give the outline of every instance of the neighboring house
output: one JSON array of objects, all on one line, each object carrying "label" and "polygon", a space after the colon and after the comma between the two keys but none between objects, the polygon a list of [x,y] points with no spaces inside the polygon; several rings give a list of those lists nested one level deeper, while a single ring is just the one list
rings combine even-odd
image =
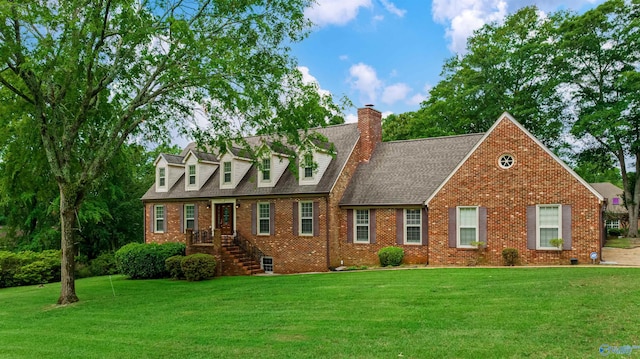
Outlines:
[{"label": "neighboring house", "polygon": [[605,198],[606,206],[605,213],[606,229],[617,229],[628,228],[629,220],[628,211],[624,205],[623,196],[624,190],[613,184],[608,182],[602,183],[592,183],[591,186]]},{"label": "neighboring house", "polygon": [[[292,158],[273,147],[258,166],[236,149],[218,156],[197,152],[191,144],[178,156],[160,155],[156,161],[157,181],[142,198],[145,204],[145,242],[187,241],[192,252],[207,250],[192,245],[212,230],[221,242],[208,250],[221,258],[224,273],[242,273],[231,269],[246,252],[252,252],[264,271],[282,273],[321,271],[342,265],[374,265],[378,263],[377,251],[386,246],[401,246],[405,251],[405,264],[464,265],[477,254],[472,242],[484,242],[486,263],[501,265],[503,248],[517,248],[523,264],[557,263],[559,257],[587,263],[591,252],[600,253],[603,197],[505,112],[487,133],[405,141],[381,142],[381,113],[370,107],[358,109],[358,122],[318,129],[334,146],[316,143],[312,152],[314,167],[305,155],[297,164],[298,178],[287,167]],[[564,239],[562,252],[549,244],[552,238]],[[252,137],[247,142],[257,144],[260,138]]]}]

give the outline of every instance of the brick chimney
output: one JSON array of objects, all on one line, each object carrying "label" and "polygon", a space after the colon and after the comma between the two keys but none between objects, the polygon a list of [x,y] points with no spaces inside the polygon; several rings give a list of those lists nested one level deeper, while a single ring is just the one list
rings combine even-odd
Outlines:
[{"label": "brick chimney", "polygon": [[382,117],[381,113],[373,108],[373,105],[365,105],[365,108],[359,108],[357,112],[358,116],[358,129],[360,133],[360,161],[368,162],[377,144],[381,142],[382,131],[381,126],[381,121]]}]

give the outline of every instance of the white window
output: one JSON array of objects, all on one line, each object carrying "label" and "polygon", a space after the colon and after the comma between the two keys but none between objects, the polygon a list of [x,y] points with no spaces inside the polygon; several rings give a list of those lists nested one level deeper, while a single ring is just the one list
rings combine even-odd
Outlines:
[{"label": "white window", "polygon": [[232,168],[230,160],[225,162],[223,162],[223,182],[226,183],[231,183],[231,174]]},{"label": "white window", "polygon": [[262,261],[261,266],[263,270],[267,273],[273,273],[273,258],[271,257],[262,257]]},{"label": "white window", "polygon": [[265,182],[269,182],[271,179],[271,160],[268,158],[262,160],[262,181]]},{"label": "white window", "polygon": [[300,235],[313,235],[313,202],[300,202]]},{"label": "white window", "polygon": [[158,170],[158,183],[159,187],[165,187],[166,185],[166,168],[164,167],[160,167]]},{"label": "white window", "polygon": [[185,229],[195,229],[195,205],[193,204],[186,204],[184,207],[185,231],[187,230]]},{"label": "white window", "polygon": [[561,222],[561,205],[539,205],[536,207],[537,211],[537,249],[558,249],[550,243],[552,239],[560,238]]},{"label": "white window", "polygon": [[458,207],[457,229],[458,233],[458,247],[471,247],[476,248],[471,244],[478,241],[478,207]]},{"label": "white window", "polygon": [[405,209],[405,244],[421,244],[421,209]]},{"label": "white window", "polygon": [[369,210],[367,209],[362,210],[357,208],[354,212],[355,220],[355,242],[362,243],[369,243],[370,239],[369,238],[370,229]]},{"label": "white window", "polygon": [[257,218],[258,222],[258,234],[263,235],[270,235],[270,203],[258,203],[257,208],[258,206],[258,214]]},{"label": "white window", "polygon": [[189,165],[188,168],[188,182],[189,186],[193,186],[196,185],[196,165]]},{"label": "white window", "polygon": [[607,220],[606,223],[606,228],[611,229],[620,229],[620,220]]},{"label": "white window", "polygon": [[154,223],[155,225],[154,232],[159,233],[163,233],[164,231],[164,206],[158,205],[159,206],[155,206],[155,219]]},{"label": "white window", "polygon": [[311,154],[306,154],[304,157],[304,178],[308,179],[313,177],[313,155]]}]

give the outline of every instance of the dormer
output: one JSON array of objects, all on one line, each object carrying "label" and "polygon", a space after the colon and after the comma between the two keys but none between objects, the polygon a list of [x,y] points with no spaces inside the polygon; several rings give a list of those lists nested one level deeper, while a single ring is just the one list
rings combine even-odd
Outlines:
[{"label": "dormer", "polygon": [[265,144],[257,153],[261,153],[258,160],[258,176],[257,187],[261,188],[264,187],[274,187],[287,168],[290,162],[290,156],[282,152],[285,151],[277,151],[278,146],[269,145]]},{"label": "dormer", "polygon": [[184,172],[183,157],[181,156],[166,154],[160,154],[154,162],[154,165],[156,169],[156,192],[168,192],[171,187],[177,182]]},{"label": "dormer", "polygon": [[182,162],[184,164],[185,178],[185,191],[196,191],[201,189],[204,184],[213,174],[219,165],[215,156],[207,153],[190,150],[184,158]]},{"label": "dormer", "polygon": [[333,154],[329,146],[326,146],[318,142],[311,142],[309,145],[309,149],[302,152],[299,150],[299,185],[317,185],[321,179],[333,158]]},{"label": "dormer", "polygon": [[239,183],[249,170],[251,168],[252,162],[247,156],[243,156],[243,149],[233,148],[222,156],[221,156],[219,161],[220,169],[220,189],[235,189]]}]

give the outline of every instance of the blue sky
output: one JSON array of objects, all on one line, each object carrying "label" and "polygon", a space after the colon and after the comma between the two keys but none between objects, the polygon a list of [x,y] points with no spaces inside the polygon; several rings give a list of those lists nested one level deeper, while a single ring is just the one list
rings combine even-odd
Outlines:
[{"label": "blue sky", "polygon": [[[489,22],[497,21],[525,6],[535,5],[545,13],[566,9],[582,12],[601,4],[604,0],[565,0],[561,1],[545,0],[431,0],[316,0],[316,5],[306,10],[306,14],[316,25],[308,38],[302,42],[293,46],[293,55],[297,57],[300,69],[309,81],[316,81],[321,89],[332,93],[334,97],[347,96],[357,108],[370,103],[385,114],[418,110],[421,101],[425,99],[429,89],[438,83],[444,61],[457,53],[465,53],[466,38],[476,29]],[[355,107],[346,112],[348,122],[355,121]]]}]

